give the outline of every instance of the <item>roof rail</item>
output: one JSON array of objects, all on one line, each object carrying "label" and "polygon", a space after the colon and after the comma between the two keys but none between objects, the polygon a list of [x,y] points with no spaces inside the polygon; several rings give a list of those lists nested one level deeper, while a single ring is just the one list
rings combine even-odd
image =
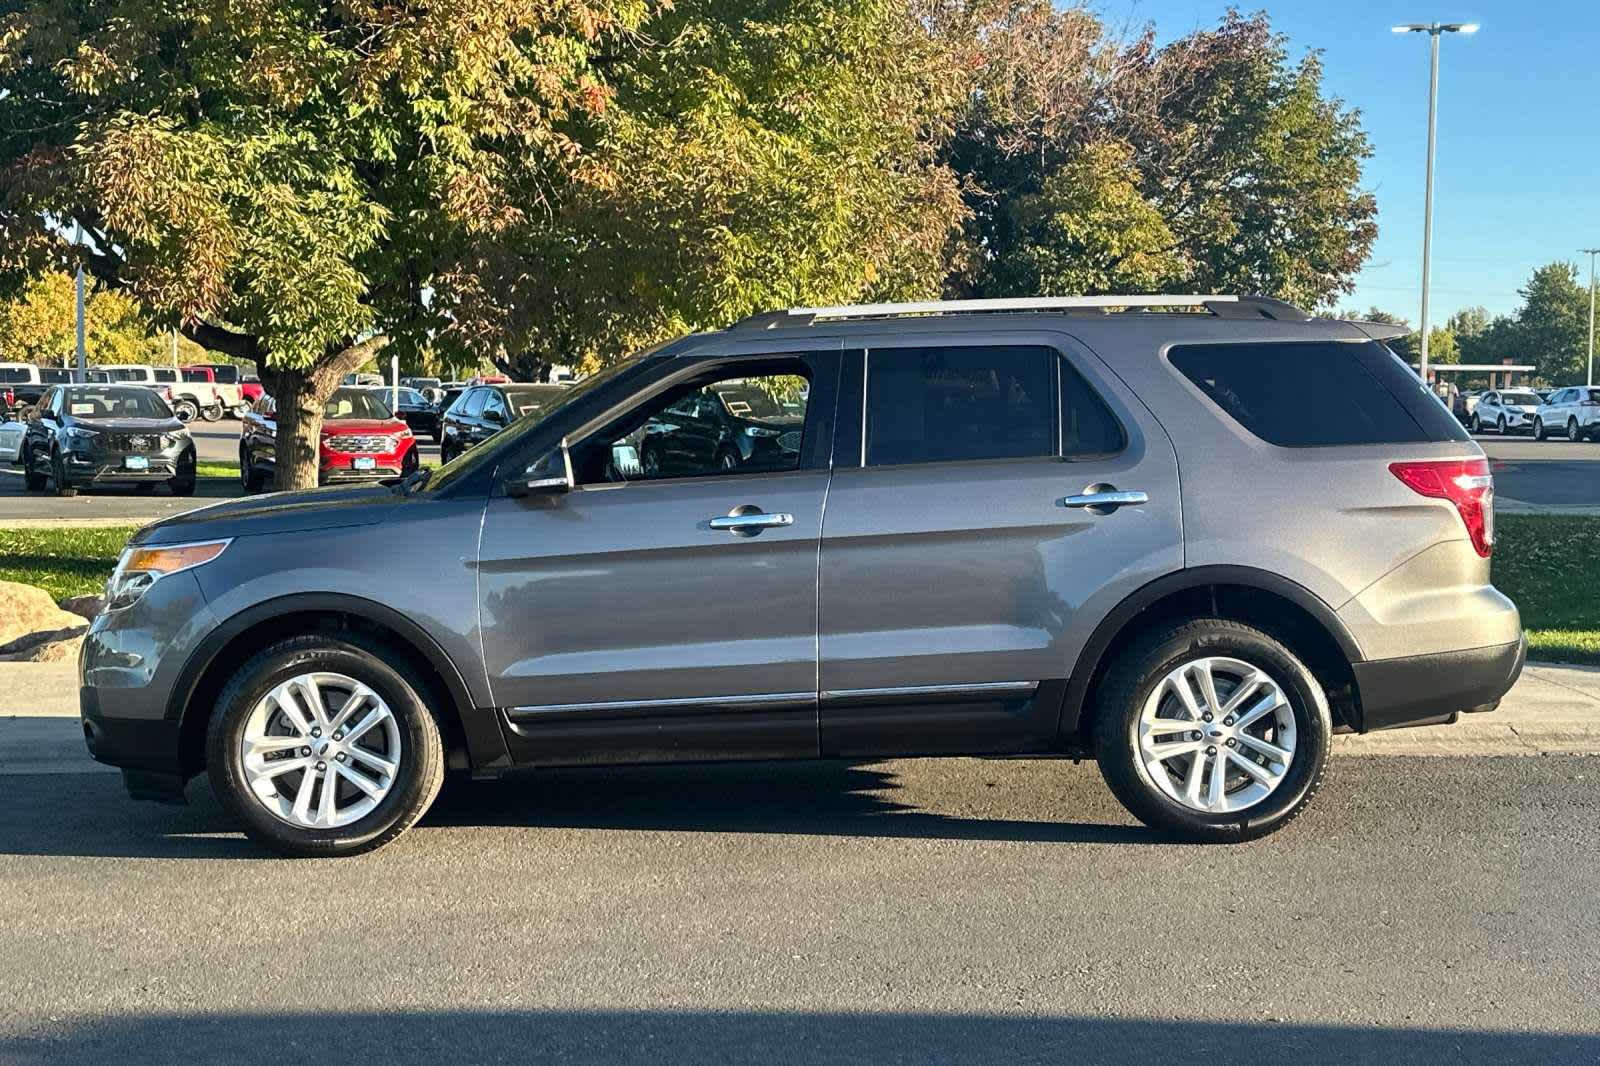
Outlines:
[{"label": "roof rail", "polygon": [[1278,299],[1255,296],[1175,294],[1167,295],[1117,295],[956,300],[809,307],[759,313],[736,322],[735,329],[765,329],[788,325],[802,325],[821,320],[877,318],[924,315],[1051,311],[1143,311],[1153,309],[1195,308],[1223,318],[1283,321],[1307,321],[1311,317],[1299,308]]}]

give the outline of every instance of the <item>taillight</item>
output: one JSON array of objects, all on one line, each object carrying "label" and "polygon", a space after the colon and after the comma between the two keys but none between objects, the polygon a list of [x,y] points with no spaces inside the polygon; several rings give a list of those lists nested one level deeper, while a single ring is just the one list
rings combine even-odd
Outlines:
[{"label": "taillight", "polygon": [[1454,504],[1463,521],[1475,549],[1481,557],[1490,557],[1493,545],[1493,480],[1487,458],[1401,462],[1392,463],[1389,468],[1394,475],[1414,491],[1423,496],[1448,500]]},{"label": "taillight", "polygon": [[9,408],[15,405],[15,396],[14,391],[8,388],[3,393],[5,405]]}]

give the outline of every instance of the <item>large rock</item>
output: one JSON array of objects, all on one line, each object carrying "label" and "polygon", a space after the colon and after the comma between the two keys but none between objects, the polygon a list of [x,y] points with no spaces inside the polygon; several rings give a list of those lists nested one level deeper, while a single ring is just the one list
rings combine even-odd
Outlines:
[{"label": "large rock", "polygon": [[41,589],[16,582],[0,581],[0,648],[36,633],[53,633],[64,630],[75,630],[87,626],[87,619],[59,608],[50,595]]},{"label": "large rock", "polygon": [[77,628],[37,633],[0,646],[0,662],[59,662],[76,660],[84,640],[86,626]]},{"label": "large rock", "polygon": [[102,595],[85,595],[62,599],[59,603],[60,609],[81,616],[91,621],[104,611],[106,601]]}]

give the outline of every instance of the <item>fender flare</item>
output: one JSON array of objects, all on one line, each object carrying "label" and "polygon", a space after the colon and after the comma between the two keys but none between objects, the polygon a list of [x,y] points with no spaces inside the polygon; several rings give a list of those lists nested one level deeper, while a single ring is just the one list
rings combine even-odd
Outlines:
[{"label": "fender flare", "polygon": [[200,682],[232,640],[255,626],[288,615],[311,612],[340,613],[360,618],[391,630],[420,655],[443,682],[459,723],[473,770],[496,770],[508,768],[512,762],[495,714],[478,712],[460,670],[435,640],[409,617],[379,602],[346,594],[318,592],[290,594],[258,603],[223,620],[195,648],[181,670],[168,701],[167,720],[184,723]]},{"label": "fender flare", "polygon": [[1324,629],[1350,663],[1360,662],[1364,656],[1349,630],[1325,601],[1298,583],[1274,573],[1246,566],[1219,564],[1184,569],[1157,578],[1128,595],[1101,620],[1079,654],[1068,679],[1063,698],[1057,736],[1067,738],[1077,730],[1090,685],[1113,641],[1142,611],[1173,593],[1207,586],[1228,585],[1252,588],[1279,596],[1302,608]]}]

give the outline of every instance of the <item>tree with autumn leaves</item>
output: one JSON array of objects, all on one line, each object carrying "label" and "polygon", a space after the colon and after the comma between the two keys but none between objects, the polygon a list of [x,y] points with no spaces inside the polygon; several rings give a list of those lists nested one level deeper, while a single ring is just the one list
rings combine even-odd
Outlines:
[{"label": "tree with autumn leaves", "polygon": [[1083,9],[1056,10],[1045,0],[454,0],[449,5],[387,0],[88,0],[75,4],[22,0],[0,15],[0,296],[83,262],[100,289],[132,299],[152,321],[228,357],[254,359],[279,404],[280,483],[314,484],[322,402],[346,372],[381,351],[429,352],[480,365],[602,364],[644,344],[776,306],[904,297],[1124,291],[1165,286],[1263,292],[1316,305],[1347,289],[1372,240],[1372,202],[1358,190],[1366,144],[1353,114],[1323,96],[1314,56],[1294,63],[1264,20],[1234,17],[1158,49],[1149,35],[1120,41]]}]

